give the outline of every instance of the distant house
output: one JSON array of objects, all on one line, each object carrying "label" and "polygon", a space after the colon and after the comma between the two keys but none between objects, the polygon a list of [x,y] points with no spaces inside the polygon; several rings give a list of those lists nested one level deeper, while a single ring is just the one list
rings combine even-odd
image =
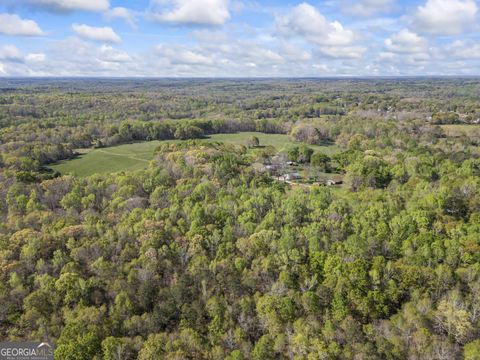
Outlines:
[{"label": "distant house", "polygon": [[274,164],[270,165],[266,165],[265,168],[268,171],[274,171],[278,169],[279,167],[278,165]]},{"label": "distant house", "polygon": [[338,185],[343,184],[343,181],[339,179],[328,179],[326,182],[327,185],[330,186]]},{"label": "distant house", "polygon": [[302,178],[302,176],[298,173],[288,173],[290,174],[286,174],[279,177],[279,180],[285,181],[289,181],[298,180]]},{"label": "distant house", "polygon": [[287,163],[286,164],[290,166],[296,166],[297,165],[296,162],[291,161],[287,161]]},{"label": "distant house", "polygon": [[264,166],[264,171],[265,171],[272,175],[278,175],[280,171],[280,167],[278,165],[274,164],[269,164]]}]

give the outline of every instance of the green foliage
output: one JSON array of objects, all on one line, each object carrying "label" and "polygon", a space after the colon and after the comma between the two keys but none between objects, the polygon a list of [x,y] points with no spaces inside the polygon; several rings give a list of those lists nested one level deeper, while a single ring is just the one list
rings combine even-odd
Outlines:
[{"label": "green foliage", "polygon": [[88,360],[94,358],[100,351],[100,345],[102,336],[98,329],[94,329],[82,331],[76,324],[72,324],[66,326],[62,332],[62,336],[59,338],[57,347],[54,354],[56,358],[59,358],[67,360]]},{"label": "green foliage", "polygon": [[178,126],[174,133],[174,138],[176,139],[183,140],[199,138],[199,137],[203,136],[203,130],[196,126],[188,125],[184,126]]},{"label": "green foliage", "polygon": [[248,148],[257,147],[260,145],[260,141],[258,137],[253,135],[248,139],[247,144]]},{"label": "green foliage", "polygon": [[103,360],[119,360],[117,359],[132,360],[137,359],[137,353],[134,341],[129,338],[116,338],[111,336],[104,339],[101,344],[102,348]]},{"label": "green foliage", "polygon": [[[472,117],[478,109],[478,80],[462,79],[460,87],[455,80],[375,81],[375,93],[367,81],[285,81],[273,86],[271,82],[199,82],[191,88],[176,84],[119,91],[117,87],[85,91],[33,87],[4,90],[0,115],[0,333],[3,340],[50,340],[56,345],[55,356],[60,359],[231,359],[462,359],[478,359],[480,326],[480,158],[472,124],[468,136],[446,132],[424,120],[426,114],[453,112]],[[329,170],[345,175],[346,186],[321,186],[314,183],[286,184],[264,170],[268,165],[281,171],[318,172]],[[73,156],[73,149],[93,146],[100,147],[69,163],[82,177],[48,174],[43,165]],[[265,148],[247,149],[245,144],[254,135]],[[325,145],[302,145],[294,140]],[[297,164],[287,165],[287,155]]]},{"label": "green foliage", "polygon": [[253,350],[252,355],[253,360],[272,360],[277,359],[274,350],[274,343],[272,338],[268,335],[263,335],[256,344]]},{"label": "green foliage", "polygon": [[464,359],[467,360],[479,360],[480,358],[480,340],[475,340],[465,345],[464,352]]},{"label": "green foliage", "polygon": [[330,169],[331,158],[327,155],[322,153],[314,153],[311,157],[310,161],[311,165],[316,167],[320,169],[321,171],[328,172]]},{"label": "green foliage", "polygon": [[386,188],[392,179],[391,168],[389,164],[382,159],[375,155],[365,155],[361,160],[351,164],[346,169],[347,179],[346,181],[349,187],[353,191],[357,191],[360,189],[368,187],[371,188]]},{"label": "green foliage", "polygon": [[[144,169],[148,167],[150,161],[154,159],[155,153],[155,149],[161,144],[167,141],[152,141],[145,142],[136,142],[131,144],[127,144],[83,151],[79,156],[71,160],[61,162],[57,164],[49,165],[50,168],[63,174],[71,173],[77,176],[88,176],[96,174],[110,173],[124,171],[134,171]],[[295,144],[289,136],[278,134],[267,134],[247,132],[241,132],[233,134],[214,134],[204,139],[198,139],[199,141],[210,142],[222,142],[226,144],[243,145],[248,142],[248,138],[257,137],[264,148],[260,148],[256,151],[266,152],[267,158],[279,153],[286,152],[287,148]],[[313,149],[327,153],[334,153],[338,152],[338,148],[335,144],[331,144],[324,146],[309,146]],[[36,178],[29,172],[18,172],[21,181],[36,181]],[[177,141],[174,140],[168,140],[169,143]]]},{"label": "green foliage", "polygon": [[311,158],[313,153],[314,153],[314,150],[309,147],[303,145],[301,146],[297,146],[293,147],[288,150],[288,159],[291,161],[301,163],[310,163]]},{"label": "green foliage", "polygon": [[459,114],[452,112],[441,112],[437,113],[434,113],[432,117],[431,122],[435,124],[455,124],[459,122],[460,118]]}]

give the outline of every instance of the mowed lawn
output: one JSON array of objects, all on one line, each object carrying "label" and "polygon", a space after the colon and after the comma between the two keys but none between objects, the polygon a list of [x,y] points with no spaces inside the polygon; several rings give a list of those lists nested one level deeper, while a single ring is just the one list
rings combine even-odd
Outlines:
[{"label": "mowed lawn", "polygon": [[[120,172],[121,171],[133,171],[145,168],[153,157],[155,149],[163,142],[160,141],[148,141],[122,145],[107,148],[87,150],[74,159],[60,162],[49,167],[53,170],[64,174],[70,174],[81,177],[96,174]],[[286,152],[290,147],[300,144],[295,142],[287,135],[255,133],[256,132],[244,132],[232,134],[217,134],[200,141],[216,141],[225,143],[240,144],[245,145],[250,137],[254,135],[259,138],[261,146],[274,146],[278,152]],[[335,145],[318,146],[314,145],[308,145],[317,152],[321,152],[331,155],[337,153],[341,150]]]}]

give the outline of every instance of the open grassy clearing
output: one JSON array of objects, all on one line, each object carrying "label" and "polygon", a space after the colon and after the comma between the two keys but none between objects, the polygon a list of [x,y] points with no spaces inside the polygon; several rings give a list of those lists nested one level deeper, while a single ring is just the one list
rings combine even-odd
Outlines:
[{"label": "open grassy clearing", "polygon": [[50,168],[63,174],[72,174],[76,176],[87,176],[99,173],[110,173],[122,171],[133,171],[145,168],[153,157],[154,151],[159,145],[161,141],[150,141],[116,146],[108,148],[97,149],[93,149],[82,154],[72,160],[66,160],[50,166]]},{"label": "open grassy clearing", "polygon": [[[260,141],[260,146],[274,146],[278,152],[286,152],[291,147],[300,144],[297,142],[293,141],[291,137],[287,135],[277,134],[268,134],[252,132],[241,132],[243,133],[225,134],[217,134],[212,136],[206,140],[245,145],[251,136],[256,136]],[[338,146],[334,145],[327,145],[323,146],[313,145],[307,145],[317,152],[322,152],[328,155],[332,155],[339,152]]]},{"label": "open grassy clearing", "polygon": [[[87,176],[99,173],[110,173],[122,171],[133,171],[145,168],[153,157],[155,149],[163,142],[160,141],[149,141],[122,145],[106,148],[84,151],[76,158],[72,160],[63,161],[57,164],[51,165],[50,168],[63,174],[72,174],[76,176]],[[256,132],[242,132],[244,133],[226,134],[217,134],[200,141],[216,141],[220,142],[245,145],[250,137],[254,135],[259,138],[261,146],[274,146],[278,152],[286,152],[289,148],[299,144],[291,139],[288,135],[255,133]],[[316,145],[308,145],[317,152],[321,152],[331,155],[339,152],[341,150],[335,145],[318,146]],[[179,142],[172,140],[171,142]]]},{"label": "open grassy clearing", "polygon": [[476,124],[450,124],[448,125],[440,125],[440,126],[445,132],[448,136],[453,136],[453,137],[466,135],[470,135],[472,131],[480,131],[480,125]]}]

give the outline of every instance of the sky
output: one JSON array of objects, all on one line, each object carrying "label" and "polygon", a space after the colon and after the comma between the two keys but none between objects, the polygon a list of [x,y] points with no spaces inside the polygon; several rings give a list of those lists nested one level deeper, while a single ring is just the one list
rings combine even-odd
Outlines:
[{"label": "sky", "polygon": [[311,1],[199,0],[0,0],[0,76],[65,77],[77,76],[100,77],[290,77],[480,75],[480,29],[479,0],[339,0]]}]

